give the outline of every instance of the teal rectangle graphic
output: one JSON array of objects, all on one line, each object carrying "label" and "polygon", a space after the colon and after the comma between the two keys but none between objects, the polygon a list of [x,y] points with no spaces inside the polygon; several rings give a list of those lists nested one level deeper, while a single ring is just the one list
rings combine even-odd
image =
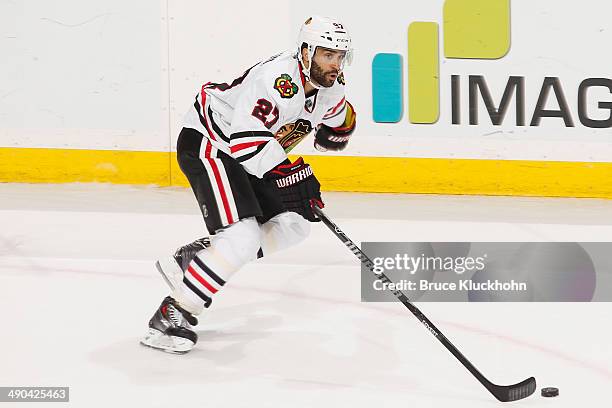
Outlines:
[{"label": "teal rectangle graphic", "polygon": [[396,123],[401,120],[403,107],[402,92],[402,55],[393,53],[380,53],[375,55],[372,64],[372,84],[373,106],[373,121],[379,123]]}]

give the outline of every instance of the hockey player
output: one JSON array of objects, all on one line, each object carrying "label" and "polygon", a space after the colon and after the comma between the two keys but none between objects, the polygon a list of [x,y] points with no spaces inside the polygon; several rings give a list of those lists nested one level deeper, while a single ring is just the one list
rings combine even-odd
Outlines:
[{"label": "hockey player", "polygon": [[196,316],[211,305],[212,299],[244,264],[270,253],[295,245],[307,237],[310,229],[309,222],[318,221],[312,210],[313,205],[323,206],[319,183],[309,165],[300,158],[291,163],[286,154],[315,129],[315,148],[322,151],[344,149],[355,126],[355,112],[345,97],[343,68],[352,58],[351,39],[343,24],[333,19],[313,16],[304,23],[299,34],[296,50],[276,55],[250,68],[240,77],[229,83],[205,83],[186,116],[177,143],[178,162],[195,195],[211,237],[202,239],[178,249],[173,256],[157,261],[156,266],[172,290],[149,321],[149,331],[140,343],[151,347],[177,353],[186,353],[197,343],[197,335],[191,327],[197,324]]}]

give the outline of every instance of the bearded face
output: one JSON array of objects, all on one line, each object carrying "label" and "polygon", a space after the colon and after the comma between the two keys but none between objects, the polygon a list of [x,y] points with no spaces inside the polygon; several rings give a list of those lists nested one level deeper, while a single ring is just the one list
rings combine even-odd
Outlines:
[{"label": "bearded face", "polygon": [[341,69],[344,64],[344,60],[346,56],[346,51],[334,50],[323,47],[317,47],[313,58],[312,59],[312,65],[310,69],[310,75],[312,80],[324,87],[329,87],[333,86],[334,82],[337,78]]},{"label": "bearded face", "polygon": [[335,68],[330,68],[326,70],[321,66],[313,58],[313,63],[310,72],[311,78],[319,84],[324,87],[331,87],[336,79],[339,71]]}]

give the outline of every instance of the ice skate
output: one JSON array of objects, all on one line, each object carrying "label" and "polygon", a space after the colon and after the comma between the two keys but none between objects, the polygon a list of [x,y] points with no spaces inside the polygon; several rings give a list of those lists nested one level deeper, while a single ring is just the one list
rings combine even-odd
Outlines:
[{"label": "ice skate", "polygon": [[197,319],[187,311],[180,307],[174,299],[168,296],[163,301],[149,322],[149,329],[146,335],[141,341],[142,345],[172,353],[181,354],[189,352],[197,342],[197,334],[192,330],[192,326],[197,324]]},{"label": "ice skate", "polygon": [[210,237],[204,237],[177,249],[174,255],[158,260],[155,265],[157,269],[171,289],[174,290],[181,281],[188,266],[198,252],[210,246]]}]

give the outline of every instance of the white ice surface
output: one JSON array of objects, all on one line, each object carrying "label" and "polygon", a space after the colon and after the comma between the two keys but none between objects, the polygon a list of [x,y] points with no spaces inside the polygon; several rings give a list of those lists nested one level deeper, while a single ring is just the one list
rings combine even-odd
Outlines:
[{"label": "white ice surface", "polygon": [[[68,185],[0,184],[0,386],[70,386],[70,403],[52,406],[89,407],[408,407],[492,407],[498,404],[400,303],[368,304],[360,302],[359,263],[322,224],[314,225],[311,237],[301,246],[248,265],[236,275],[215,300],[197,328],[200,340],[193,352],[179,357],[139,346],[148,320],[167,291],[152,262],[204,233],[204,226],[192,195],[187,189],[78,184]],[[539,381],[536,395],[513,405],[528,407],[609,407],[608,387],[612,384],[612,306],[608,303],[419,303],[421,309],[488,378],[497,383],[513,383],[533,375]],[[327,212],[355,241],[612,241],[612,201],[588,200],[441,196],[326,194]],[[553,400],[539,397],[539,389],[544,386],[559,386],[561,396]]]}]

